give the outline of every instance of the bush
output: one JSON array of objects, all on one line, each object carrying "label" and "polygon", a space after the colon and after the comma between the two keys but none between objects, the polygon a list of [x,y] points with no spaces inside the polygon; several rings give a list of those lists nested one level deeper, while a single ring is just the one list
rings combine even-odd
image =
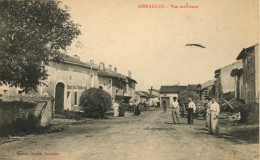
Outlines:
[{"label": "bush", "polygon": [[180,105],[189,103],[188,99],[191,98],[192,98],[193,101],[196,102],[200,101],[200,97],[199,96],[196,92],[192,91],[184,91],[180,92],[180,93],[178,97]]},{"label": "bush", "polygon": [[240,122],[245,123],[259,123],[259,104],[248,104],[246,105],[241,105],[239,108],[240,113],[241,117]]},{"label": "bush", "polygon": [[90,88],[90,89],[84,91],[81,96],[80,99],[79,104],[80,102],[80,106],[84,107],[85,113],[88,115],[97,113],[99,116],[100,117],[104,117],[104,113],[111,108],[112,104],[111,98],[110,94],[105,91],[101,89],[94,88]]}]

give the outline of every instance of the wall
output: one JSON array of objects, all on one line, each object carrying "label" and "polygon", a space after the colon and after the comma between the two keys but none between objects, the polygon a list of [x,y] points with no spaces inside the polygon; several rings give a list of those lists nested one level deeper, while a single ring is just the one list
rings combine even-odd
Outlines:
[{"label": "wall", "polygon": [[112,78],[102,77],[100,76],[98,77],[99,81],[99,86],[102,86],[103,87],[103,91],[104,90],[110,94],[112,97]]},{"label": "wall", "polygon": [[259,103],[259,45],[255,46],[255,89],[256,103]]},{"label": "wall", "polygon": [[230,77],[232,76],[230,74],[233,69],[238,68],[242,68],[242,61],[240,61],[242,60],[238,61],[232,64],[226,66],[222,68],[221,67],[220,76],[220,81],[221,89],[223,94],[229,92],[233,92],[235,91],[235,87],[236,83],[234,83],[234,77]]},{"label": "wall", "polygon": [[135,91],[135,87],[136,83],[132,81],[129,81],[127,85],[127,94],[128,96],[135,97],[136,96]]}]

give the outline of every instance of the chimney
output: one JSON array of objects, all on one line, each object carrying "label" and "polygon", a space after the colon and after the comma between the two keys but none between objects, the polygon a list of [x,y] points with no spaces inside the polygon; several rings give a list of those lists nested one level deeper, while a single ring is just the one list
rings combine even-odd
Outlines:
[{"label": "chimney", "polygon": [[109,65],[109,71],[112,71],[112,65]]},{"label": "chimney", "polygon": [[73,59],[74,58],[80,61],[80,57],[77,55],[73,55]]},{"label": "chimney", "polygon": [[90,64],[94,64],[94,60],[90,60]]},{"label": "chimney", "polygon": [[105,68],[105,64],[102,62],[100,62],[99,68],[102,70],[106,69]]},{"label": "chimney", "polygon": [[128,77],[131,78],[132,78],[132,73],[130,69],[128,72]]},{"label": "chimney", "polygon": [[117,72],[117,67],[114,67],[114,72],[118,73]]}]

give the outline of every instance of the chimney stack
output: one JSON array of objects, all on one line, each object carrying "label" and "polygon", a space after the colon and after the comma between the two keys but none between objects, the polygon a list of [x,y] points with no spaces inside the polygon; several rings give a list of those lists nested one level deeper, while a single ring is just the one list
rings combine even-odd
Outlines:
[{"label": "chimney stack", "polygon": [[77,55],[73,55],[73,59],[74,58],[80,61],[80,57]]},{"label": "chimney stack", "polygon": [[118,73],[117,72],[117,67],[114,67],[114,72]]},{"label": "chimney stack", "polygon": [[128,72],[128,77],[131,78],[132,78],[132,73],[130,69]]},{"label": "chimney stack", "polygon": [[109,65],[109,71],[112,71],[112,65]]},{"label": "chimney stack", "polygon": [[105,68],[105,64],[102,62],[100,62],[99,68],[102,70],[106,69]]}]

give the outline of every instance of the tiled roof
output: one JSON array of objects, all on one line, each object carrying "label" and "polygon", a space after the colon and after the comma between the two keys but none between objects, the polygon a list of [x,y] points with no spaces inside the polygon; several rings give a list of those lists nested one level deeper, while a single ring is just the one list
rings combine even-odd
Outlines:
[{"label": "tiled roof", "polygon": [[115,78],[122,79],[126,81],[127,79],[135,82],[136,83],[137,83],[136,80],[133,79],[122,74],[112,71],[105,69],[106,70],[101,70],[99,69],[97,73],[99,77],[100,76],[105,77]]},{"label": "tiled roof", "polygon": [[97,76],[107,77],[114,78],[123,79],[125,82],[127,79],[127,77],[119,73],[113,72],[114,71],[102,70],[98,70],[97,74],[99,75]]},{"label": "tiled roof", "polygon": [[214,85],[214,81],[216,80],[209,80],[206,82],[201,84],[201,89],[208,88],[206,87],[213,86]]},{"label": "tiled roof", "polygon": [[199,85],[200,84],[190,84],[187,86],[187,90],[192,91],[199,91],[200,90]]},{"label": "tiled roof", "polygon": [[144,97],[149,98],[156,98],[157,96],[152,95],[144,91],[136,91],[136,95],[137,94]]},{"label": "tiled roof", "polygon": [[187,90],[187,86],[161,86],[160,91],[160,93],[180,93],[182,91]]},{"label": "tiled roof", "polygon": [[67,63],[78,65],[85,67],[91,68],[92,67],[94,69],[98,69],[94,64],[93,67],[90,63],[86,63],[79,60],[75,58],[68,55],[65,55],[65,54],[61,56],[62,59],[61,60],[62,62]]}]

